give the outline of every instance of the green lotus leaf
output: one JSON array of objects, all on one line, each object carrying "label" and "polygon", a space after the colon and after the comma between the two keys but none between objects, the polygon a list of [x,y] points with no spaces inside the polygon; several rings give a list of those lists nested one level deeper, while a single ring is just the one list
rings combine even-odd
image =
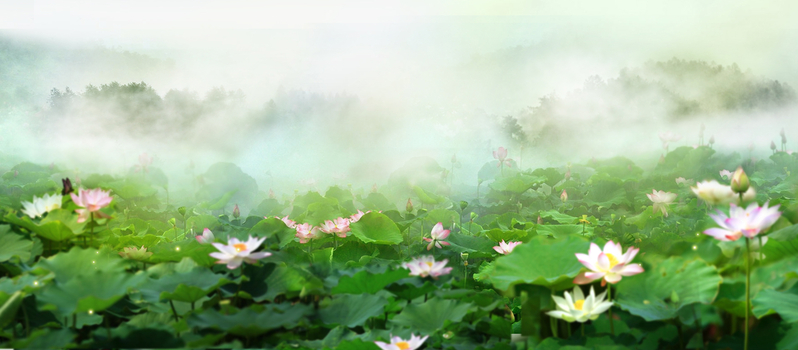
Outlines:
[{"label": "green lotus leaf", "polygon": [[472,306],[470,303],[463,303],[453,300],[445,300],[437,298],[433,298],[421,304],[410,304],[403,309],[399,314],[389,321],[392,324],[406,327],[425,334],[431,334],[437,332],[444,327],[446,321],[455,322],[460,322]]},{"label": "green lotus leaf", "polygon": [[352,235],[364,242],[369,243],[389,245],[398,244],[403,242],[403,236],[394,222],[390,218],[380,213],[372,212],[363,216],[359,221],[355,222],[350,225]]},{"label": "green lotus leaf", "polygon": [[564,239],[554,241],[546,237],[536,236],[529,242],[517,246],[511,254],[497,258],[492,269],[487,277],[497,290],[510,291],[515,284],[533,284],[558,289],[569,288],[572,280],[584,267],[575,257],[574,253],[587,253],[589,246],[588,241],[581,237],[575,236],[570,236]]},{"label": "green lotus leaf", "polygon": [[670,319],[676,317],[682,307],[695,303],[710,304],[717,297],[722,278],[715,267],[701,260],[695,260],[691,261],[681,257],[672,257],[660,263],[654,268],[637,275],[626,277],[617,284],[617,294],[616,303],[622,308],[649,321]]},{"label": "green lotus leaf", "polygon": [[9,232],[10,227],[7,225],[0,225],[0,262],[7,261],[16,255],[21,261],[26,261],[30,259],[33,242],[25,239],[22,236]]},{"label": "green lotus leaf", "polygon": [[221,286],[233,282],[222,275],[216,274],[204,267],[196,267],[186,272],[169,274],[158,279],[148,279],[147,283],[140,290],[144,298],[152,303],[156,303],[165,300],[173,300],[191,303],[196,302]]},{"label": "green lotus leaf", "polygon": [[143,274],[132,275],[123,273],[104,271],[100,270],[93,273],[82,273],[64,282],[51,283],[37,292],[38,301],[44,304],[43,310],[51,310],[62,317],[76,313],[87,312],[91,311],[96,312],[104,310],[112,305],[126,295],[129,289],[136,287],[145,279]]},{"label": "green lotus leaf", "polygon": [[326,324],[338,324],[350,327],[355,327],[362,324],[371,317],[382,315],[384,311],[384,307],[388,304],[388,300],[379,295],[363,294],[358,295],[352,294],[341,294],[333,296],[329,303],[319,310],[319,315],[322,321]]},{"label": "green lotus leaf", "polygon": [[408,270],[404,269],[398,269],[385,272],[381,274],[373,274],[366,271],[362,271],[358,272],[352,276],[342,276],[338,281],[338,285],[333,288],[331,294],[341,294],[345,293],[354,294],[374,294],[381,290],[386,286],[401,279],[408,277]]},{"label": "green lotus leaf", "polygon": [[786,291],[780,291],[772,289],[762,290],[752,299],[753,313],[758,319],[770,314],[778,313],[785,322],[798,322],[798,287],[794,287]]},{"label": "green lotus leaf", "polygon": [[280,305],[269,306],[264,309],[259,308],[255,311],[256,306],[240,310],[236,313],[227,315],[213,309],[206,310],[200,313],[195,313],[188,317],[187,322],[190,326],[205,328],[216,328],[229,333],[236,335],[248,337],[260,335],[272,329],[283,327],[292,328],[313,311],[312,306],[302,304],[298,304],[287,307]]}]

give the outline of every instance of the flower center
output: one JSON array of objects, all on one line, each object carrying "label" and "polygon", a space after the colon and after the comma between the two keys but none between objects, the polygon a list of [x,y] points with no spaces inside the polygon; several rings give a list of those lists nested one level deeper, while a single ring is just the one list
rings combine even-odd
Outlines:
[{"label": "flower center", "polygon": [[583,310],[583,306],[585,301],[584,299],[579,299],[581,300],[576,300],[574,303],[574,308],[577,310],[581,311]]},{"label": "flower center", "polygon": [[242,243],[237,243],[239,244],[234,244],[234,246],[237,252],[240,252],[246,250],[246,244]]},{"label": "flower center", "polygon": [[409,343],[404,341],[394,344],[400,349],[403,350],[409,349],[410,347]]},{"label": "flower center", "polygon": [[608,259],[610,264],[609,268],[611,269],[616,265],[619,263],[619,262],[615,256],[614,258],[614,255],[610,253],[605,253]]},{"label": "flower center", "polygon": [[431,268],[433,265],[433,263],[431,262],[424,262]]}]

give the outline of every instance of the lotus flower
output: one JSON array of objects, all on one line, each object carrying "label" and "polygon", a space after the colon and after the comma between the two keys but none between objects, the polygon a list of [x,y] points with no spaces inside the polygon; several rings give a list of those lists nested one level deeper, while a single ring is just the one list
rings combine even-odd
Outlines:
[{"label": "lotus flower", "polygon": [[753,238],[763,231],[767,229],[777,221],[781,214],[778,210],[780,204],[773,207],[768,207],[768,202],[761,208],[757,203],[753,203],[744,209],[732,203],[730,207],[728,216],[718,209],[717,214],[710,214],[710,217],[721,227],[707,229],[703,233],[722,241],[735,241],[744,236],[748,238]]},{"label": "lotus flower", "polygon": [[667,151],[670,142],[674,142],[679,140],[683,137],[681,135],[668,131],[669,132],[659,133],[659,138],[661,139],[662,143],[662,147]]},{"label": "lotus flower", "polygon": [[72,186],[72,184],[69,178],[63,178],[62,180],[62,184],[63,188],[62,191],[62,195],[66,195],[72,193],[74,190]]},{"label": "lotus flower", "polygon": [[298,225],[295,225],[296,231],[295,237],[297,237],[300,239],[300,243],[304,244],[309,242],[312,239],[317,239],[320,235],[319,228],[306,223]]},{"label": "lotus flower", "polygon": [[731,179],[732,175],[732,172],[728,171],[730,170],[721,170],[719,173],[721,177],[721,178],[728,179],[726,180]]},{"label": "lotus flower", "polygon": [[432,229],[431,234],[431,238],[426,238],[428,237],[422,238],[426,241],[431,243],[427,246],[427,250],[431,250],[433,246],[438,248],[442,248],[441,244],[449,246],[451,244],[443,241],[449,236],[450,232],[449,230],[444,230],[441,222],[438,222]]},{"label": "lotus flower", "polygon": [[234,269],[238,267],[245,261],[253,265],[257,260],[273,255],[269,252],[255,252],[266,238],[257,239],[250,236],[246,242],[242,242],[235,238],[230,238],[227,245],[219,243],[211,243],[220,251],[209,253],[211,257],[218,259],[217,264],[227,264],[228,269]]},{"label": "lotus flower", "polygon": [[153,160],[153,158],[147,155],[146,151],[145,153],[140,154],[139,158],[139,163],[136,167],[136,172],[137,172],[141,171],[148,172],[148,166],[152,164]]},{"label": "lotus flower", "polygon": [[238,218],[240,217],[240,210],[237,204],[235,204],[232,214],[233,217],[237,219]]},{"label": "lotus flower", "polygon": [[631,264],[631,262],[638,252],[637,248],[629,248],[624,255],[621,245],[610,241],[605,244],[603,251],[595,243],[591,243],[588,255],[577,253],[575,254],[578,260],[591,271],[579,274],[574,280],[575,284],[586,284],[598,279],[602,278],[602,287],[608,282],[614,284],[621,280],[623,276],[630,276],[644,272],[643,268],[638,264]]},{"label": "lotus flower", "polygon": [[323,232],[329,234],[335,234],[339,237],[344,238],[346,237],[346,233],[350,230],[349,226],[349,222],[347,219],[338,217],[334,220],[327,220],[319,225],[319,229]]},{"label": "lotus flower", "polygon": [[207,228],[204,228],[203,233],[204,234],[195,236],[196,240],[201,244],[205,244],[214,242],[215,238],[214,233],[213,235],[212,231]]},{"label": "lotus flower", "polygon": [[567,193],[565,189],[563,189],[562,194],[561,192],[560,198],[563,203],[567,201],[568,197]]},{"label": "lotus flower", "polygon": [[649,199],[654,203],[653,208],[654,212],[661,211],[664,216],[667,217],[669,212],[667,212],[668,206],[676,199],[677,195],[673,193],[653,190],[652,194],[646,194]]},{"label": "lotus flower", "polygon": [[[713,205],[720,204],[739,203],[739,196],[735,194],[730,186],[723,185],[714,180],[698,182],[695,187],[691,187],[692,191],[700,198],[709,204]],[[754,199],[756,194],[752,186],[743,194],[743,199],[747,201]]]},{"label": "lotus flower", "polygon": [[448,259],[436,262],[433,256],[422,256],[412,260],[402,266],[410,270],[410,276],[418,276],[422,277],[431,276],[435,278],[442,275],[448,274],[452,271],[453,267],[445,267],[448,262]]},{"label": "lotus flower", "polygon": [[428,336],[418,337],[411,333],[411,337],[409,340],[405,340],[397,336],[391,337],[391,344],[379,341],[373,342],[383,350],[415,350],[422,346]]},{"label": "lotus flower", "polygon": [[103,191],[99,188],[90,190],[79,189],[79,195],[75,195],[75,192],[70,194],[73,202],[77,205],[84,208],[75,210],[79,215],[77,222],[80,223],[84,222],[90,217],[90,213],[95,213],[98,217],[107,218],[108,216],[101,212],[99,210],[110,204],[113,199],[110,195],[110,191]]},{"label": "lotus flower", "polygon": [[151,252],[147,252],[147,250],[143,245],[141,248],[131,247],[127,247],[123,248],[123,252],[119,252],[119,255],[124,258],[141,261],[147,259],[154,254]]},{"label": "lotus flower", "polygon": [[523,242],[512,241],[506,244],[504,240],[503,239],[499,244],[499,246],[494,246],[493,249],[499,253],[502,254],[506,255],[512,252],[514,248],[518,245],[522,243]]},{"label": "lotus flower", "polygon": [[350,216],[350,223],[356,222],[360,220],[365,213],[360,210],[358,210],[357,213],[354,214]]},{"label": "lotus flower", "polygon": [[564,292],[564,298],[555,296],[552,296],[559,310],[546,312],[548,315],[557,318],[562,319],[568,322],[578,322],[582,323],[591,320],[596,320],[600,314],[608,310],[614,304],[605,300],[605,291],[596,297],[593,287],[591,286],[589,295],[586,299],[579,286],[575,286],[572,293]]},{"label": "lotus flower", "polygon": [[679,177],[675,179],[675,182],[679,185],[690,185],[695,181],[691,179],[686,179],[683,177]]},{"label": "lotus flower", "polygon": [[508,150],[503,147],[499,147],[497,151],[493,151],[493,157],[498,160],[499,160],[497,167],[504,165],[508,166],[506,167],[511,167],[511,159],[507,158],[508,154]]},{"label": "lotus flower", "polygon": [[21,203],[23,207],[22,212],[32,218],[39,217],[50,211],[61,207],[63,196],[59,194],[45,194],[42,198],[33,196],[32,202],[22,201]]},{"label": "lotus flower", "polygon": [[294,221],[289,219],[289,215],[286,215],[286,216],[282,218],[275,216],[275,218],[279,219],[284,222],[287,227],[291,228],[295,228],[297,227],[297,223]]}]

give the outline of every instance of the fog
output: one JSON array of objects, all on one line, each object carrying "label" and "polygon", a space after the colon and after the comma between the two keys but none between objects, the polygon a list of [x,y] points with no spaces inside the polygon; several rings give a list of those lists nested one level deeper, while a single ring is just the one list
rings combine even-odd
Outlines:
[{"label": "fog", "polygon": [[[550,166],[622,155],[652,167],[664,151],[658,133],[670,131],[684,136],[669,147],[697,145],[700,124],[706,124],[705,140],[714,135],[718,149],[746,154],[752,142],[755,157],[766,157],[781,128],[786,128],[789,141],[798,136],[794,87],[798,86],[798,39],[797,2],[784,0],[761,5],[744,1],[619,1],[463,2],[459,1],[319,2],[190,1],[117,3],[98,1],[0,1],[0,150],[6,158],[56,164],[76,174],[94,172],[121,174],[130,170],[143,152],[156,156],[153,166],[165,169],[173,183],[188,178],[190,163],[199,174],[218,161],[234,162],[258,181],[261,192],[273,187],[283,193],[348,183],[366,188],[381,183],[413,157],[426,155],[448,169],[455,153],[459,163],[453,182],[474,186],[480,168],[500,145],[524,168]],[[520,128],[514,139],[505,123],[508,115]],[[73,94],[55,101],[51,89],[65,94],[67,86]],[[135,94],[129,83],[146,83]]]}]

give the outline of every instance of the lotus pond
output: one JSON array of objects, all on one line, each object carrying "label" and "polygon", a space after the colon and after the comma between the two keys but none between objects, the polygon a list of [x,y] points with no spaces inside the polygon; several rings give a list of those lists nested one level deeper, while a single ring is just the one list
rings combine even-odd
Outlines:
[{"label": "lotus pond", "polygon": [[[386,182],[368,188],[341,184],[321,190],[286,192],[246,187],[255,181],[232,163],[216,163],[199,176],[188,193],[169,193],[169,179],[143,154],[138,165],[120,174],[83,174],[77,179],[58,165],[8,164],[0,182],[0,267],[0,346],[18,348],[209,348],[344,349],[798,349],[798,210],[798,155],[776,149],[767,160],[714,151],[710,145],[672,149],[653,167],[642,168],[627,158],[597,159],[553,168],[521,169],[504,147],[485,154],[485,164],[477,174],[458,174],[474,180],[468,191],[453,190],[451,175],[457,160],[413,159]],[[432,175],[421,181],[407,181],[414,168]],[[665,145],[674,135],[660,134]]]}]

